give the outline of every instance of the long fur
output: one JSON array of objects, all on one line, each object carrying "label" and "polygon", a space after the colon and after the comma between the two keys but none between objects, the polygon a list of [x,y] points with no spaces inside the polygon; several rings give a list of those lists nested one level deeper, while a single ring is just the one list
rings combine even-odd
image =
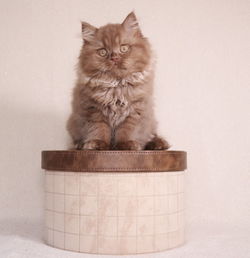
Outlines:
[{"label": "long fur", "polygon": [[[98,29],[84,22],[82,26],[84,43],[79,57],[78,74],[78,79],[74,89],[72,105],[72,113],[67,124],[67,128],[77,149],[126,149],[131,150],[154,149],[166,149],[169,147],[167,142],[156,135],[156,122],[154,117],[152,96],[153,94],[153,81],[154,77],[153,60],[152,54],[149,42],[141,33],[137,20],[134,13],[130,13],[122,24],[109,24]],[[126,53],[121,53],[119,50],[122,44],[128,45],[130,50]],[[120,60],[115,66],[111,59],[113,53],[119,56]],[[98,50],[104,48],[108,51],[107,57],[99,56]]]}]

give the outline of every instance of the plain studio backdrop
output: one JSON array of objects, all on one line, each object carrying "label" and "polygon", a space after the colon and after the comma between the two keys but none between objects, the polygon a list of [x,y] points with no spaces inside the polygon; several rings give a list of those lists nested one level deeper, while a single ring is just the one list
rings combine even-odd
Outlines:
[{"label": "plain studio backdrop", "polygon": [[249,46],[250,42],[250,2],[246,0],[191,0],[187,1],[141,0],[112,0],[108,1],[94,0],[0,0],[0,7],[0,192],[0,257],[79,257],[79,255],[50,248],[42,244],[43,196],[43,173],[40,167],[40,154],[42,150],[65,149],[69,141],[65,125],[71,109],[70,105],[72,89],[76,78],[75,67],[82,42],[80,20],[86,21],[98,27],[107,23],[121,23],[129,12],[135,11],[143,32],[150,40],[157,57],[155,88],[155,110],[159,125],[159,132],[169,140],[174,150],[185,150],[188,154],[188,171],[186,175],[186,213],[187,241],[184,247],[156,255],[164,257],[214,257],[247,257],[250,253],[249,229],[250,225],[250,114]]}]

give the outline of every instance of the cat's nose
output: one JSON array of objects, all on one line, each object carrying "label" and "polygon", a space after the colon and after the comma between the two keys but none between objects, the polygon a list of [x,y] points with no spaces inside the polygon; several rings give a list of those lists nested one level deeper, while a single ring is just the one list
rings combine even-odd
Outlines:
[{"label": "cat's nose", "polygon": [[120,58],[118,54],[114,53],[111,53],[110,60],[111,60],[116,63],[119,62]]}]

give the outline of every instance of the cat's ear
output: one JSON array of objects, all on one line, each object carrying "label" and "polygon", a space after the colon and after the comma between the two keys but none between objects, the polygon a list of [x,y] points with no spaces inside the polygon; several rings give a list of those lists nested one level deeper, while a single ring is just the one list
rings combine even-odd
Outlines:
[{"label": "cat's ear", "polygon": [[95,34],[97,30],[98,29],[93,26],[85,22],[81,22],[82,34],[82,38],[86,41],[88,42],[94,39]]},{"label": "cat's ear", "polygon": [[127,31],[134,34],[141,35],[141,30],[140,32],[139,24],[136,17],[134,12],[131,12],[125,19],[122,24],[122,25],[126,31]]}]

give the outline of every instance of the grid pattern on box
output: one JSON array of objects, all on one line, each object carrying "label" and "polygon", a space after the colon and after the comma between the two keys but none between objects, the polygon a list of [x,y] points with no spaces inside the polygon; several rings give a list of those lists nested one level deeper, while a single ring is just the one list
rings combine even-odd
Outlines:
[{"label": "grid pattern on box", "polygon": [[47,243],[55,247],[73,251],[102,254],[121,254],[144,253],[165,250],[176,246],[182,243],[184,239],[183,223],[184,215],[184,172],[136,173],[92,173],[56,172],[46,171],[45,181],[46,229],[46,237]]}]

